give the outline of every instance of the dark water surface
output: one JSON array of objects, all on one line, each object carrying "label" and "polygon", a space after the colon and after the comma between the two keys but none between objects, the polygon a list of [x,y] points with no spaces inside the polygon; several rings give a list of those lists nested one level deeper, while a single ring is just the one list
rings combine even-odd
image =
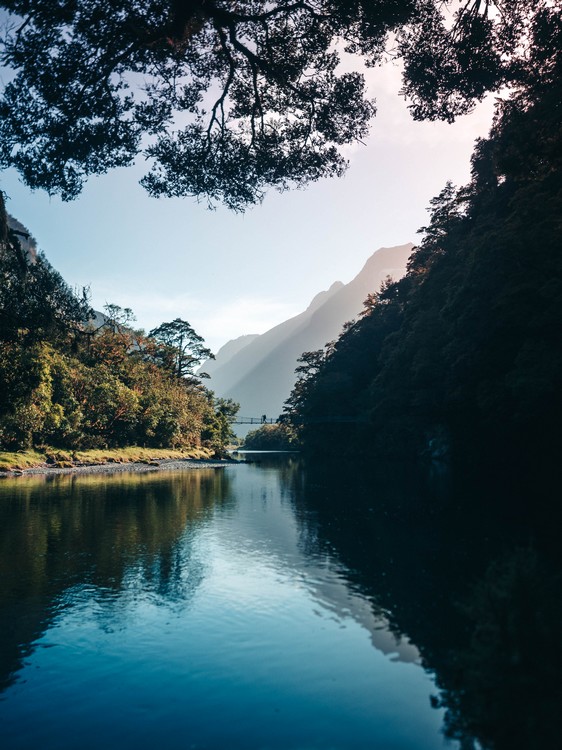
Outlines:
[{"label": "dark water surface", "polygon": [[[453,602],[469,568],[486,581],[487,546],[502,547],[496,535],[476,534],[480,542],[467,563],[467,545],[457,540],[444,551],[436,519],[447,518],[449,537],[458,533],[465,539],[475,518],[456,523],[438,476],[431,493],[431,512],[419,505],[419,482],[402,471],[363,476],[359,484],[332,479],[329,470],[307,471],[296,459],[173,473],[72,476],[9,480],[0,483],[0,741],[2,748],[257,748],[422,750],[479,747],[477,711],[457,687],[469,626]],[[491,680],[477,677],[498,649],[495,645],[469,668],[478,695]],[[516,696],[507,696],[507,713],[519,708]],[[527,632],[539,650],[541,634]],[[535,564],[524,551],[523,570]],[[518,571],[517,554],[507,565]],[[497,679],[506,681],[499,660]]]}]

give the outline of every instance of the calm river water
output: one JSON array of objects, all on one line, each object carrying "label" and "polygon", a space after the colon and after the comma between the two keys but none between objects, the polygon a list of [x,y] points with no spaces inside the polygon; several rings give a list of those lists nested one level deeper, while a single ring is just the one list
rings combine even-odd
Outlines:
[{"label": "calm river water", "polygon": [[[402,513],[401,540],[393,537],[397,516],[389,523],[385,503],[397,503],[389,489],[379,509],[373,503],[375,480],[352,513],[342,483],[323,482],[306,471],[296,459],[166,473],[75,476],[5,480],[0,485],[0,743],[4,750],[84,748],[236,748],[429,750],[460,745],[443,737],[445,709],[441,707],[432,665],[435,638],[445,642],[452,622],[438,572],[444,567],[432,541],[423,535],[427,514]],[[459,564],[454,555],[449,558],[452,569]]]}]

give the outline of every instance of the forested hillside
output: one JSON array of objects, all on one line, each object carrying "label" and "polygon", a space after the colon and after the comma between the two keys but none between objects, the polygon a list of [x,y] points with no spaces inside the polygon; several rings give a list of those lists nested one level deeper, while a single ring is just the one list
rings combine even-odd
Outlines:
[{"label": "forested hillside", "polygon": [[22,250],[18,234],[8,224],[3,200],[0,194],[0,450],[14,450],[40,445],[71,449],[103,448],[136,445],[151,447],[188,448],[203,446],[220,453],[231,436],[229,418],[237,410],[233,403],[218,399],[195,378],[192,371],[211,353],[188,323],[179,319],[159,326],[148,334],[132,329],[133,316],[130,310],[108,305],[103,325],[96,324],[86,295],[73,292],[41,253],[33,257]]},{"label": "forested hillside", "polygon": [[557,453],[560,447],[562,360],[560,325],[562,313],[562,260],[560,252],[562,221],[562,27],[559,14],[545,11],[534,20],[528,58],[521,68],[521,84],[499,103],[489,138],[477,142],[472,161],[472,180],[459,190],[449,183],[431,203],[431,218],[403,280],[385,286],[367,299],[361,320],[350,326],[330,350],[306,353],[301,360],[300,377],[286,407],[287,416],[299,429],[307,449],[327,451],[332,446],[397,455],[447,455],[536,458]]}]

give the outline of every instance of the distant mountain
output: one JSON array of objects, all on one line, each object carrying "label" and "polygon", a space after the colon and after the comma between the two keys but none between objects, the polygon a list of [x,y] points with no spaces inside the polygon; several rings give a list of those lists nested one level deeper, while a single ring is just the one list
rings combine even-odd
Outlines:
[{"label": "distant mountain", "polygon": [[[303,352],[320,349],[327,343],[337,338],[346,322],[357,317],[368,294],[379,289],[382,282],[389,276],[396,280],[404,275],[408,258],[414,246],[410,244],[378,249],[368,260],[358,275],[346,285],[338,280],[329,289],[317,294],[304,312],[278,325],[261,335],[244,336],[229,342],[219,351],[215,360],[210,360],[203,364],[199,371],[210,373],[211,377],[207,384],[219,397],[231,398],[240,403],[242,416],[258,417],[265,414],[269,417],[277,417],[294,384],[297,360]],[[237,432],[242,435],[249,430],[241,426]]]},{"label": "distant mountain", "polygon": [[248,334],[229,341],[218,350],[215,359],[207,359],[198,372],[204,372],[211,376],[221,367],[231,360],[236,354],[259,337],[259,334]]}]

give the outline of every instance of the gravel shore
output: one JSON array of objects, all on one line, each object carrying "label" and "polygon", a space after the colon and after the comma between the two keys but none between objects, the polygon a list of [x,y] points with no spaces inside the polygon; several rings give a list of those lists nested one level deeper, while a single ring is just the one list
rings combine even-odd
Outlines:
[{"label": "gravel shore", "polygon": [[111,474],[123,472],[144,473],[148,472],[191,469],[214,468],[221,468],[241,462],[227,459],[222,460],[210,459],[161,459],[148,462],[134,462],[94,464],[90,465],[80,464],[70,467],[57,467],[46,465],[22,470],[0,471],[0,477],[12,477],[21,476],[65,474]]}]

